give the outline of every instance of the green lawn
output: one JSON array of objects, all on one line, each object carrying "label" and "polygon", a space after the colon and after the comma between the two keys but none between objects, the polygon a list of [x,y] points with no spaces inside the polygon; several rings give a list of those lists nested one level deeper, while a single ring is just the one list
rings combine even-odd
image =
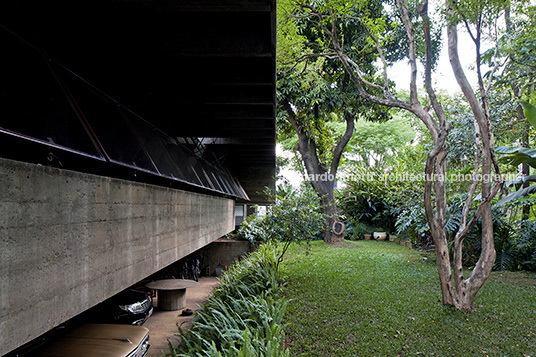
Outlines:
[{"label": "green lawn", "polygon": [[424,254],[389,242],[361,241],[357,242],[343,242],[331,247],[321,242],[313,242],[309,250],[306,245],[292,245],[285,257],[284,272],[286,285],[284,291],[286,296],[291,300],[285,322],[287,343],[292,355],[321,356],[411,356],[415,355],[436,356],[536,356],[536,279],[534,274],[507,272],[494,272],[477,296],[474,311],[466,313],[445,307],[441,303],[437,273],[433,259],[423,261]]}]

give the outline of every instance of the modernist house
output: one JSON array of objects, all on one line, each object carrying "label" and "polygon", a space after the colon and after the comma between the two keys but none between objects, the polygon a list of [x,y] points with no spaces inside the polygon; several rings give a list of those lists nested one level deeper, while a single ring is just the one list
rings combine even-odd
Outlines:
[{"label": "modernist house", "polygon": [[0,2],[0,166],[0,356],[14,349],[233,230],[235,204],[264,203],[260,190],[274,185],[275,165],[275,0],[8,0]]}]

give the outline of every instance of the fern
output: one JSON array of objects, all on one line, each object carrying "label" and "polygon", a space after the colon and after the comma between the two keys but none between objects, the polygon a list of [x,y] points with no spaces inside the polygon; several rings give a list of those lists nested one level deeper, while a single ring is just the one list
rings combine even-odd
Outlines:
[{"label": "fern", "polygon": [[514,266],[514,259],[512,255],[512,253],[510,249],[504,250],[504,249],[497,255],[496,260],[493,269],[499,271],[501,271],[512,270]]}]

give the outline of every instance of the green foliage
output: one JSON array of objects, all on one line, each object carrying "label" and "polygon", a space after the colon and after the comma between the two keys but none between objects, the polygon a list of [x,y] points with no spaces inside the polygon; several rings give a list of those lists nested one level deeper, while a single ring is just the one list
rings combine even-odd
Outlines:
[{"label": "green foliage", "polygon": [[536,128],[536,107],[534,106],[528,102],[524,101],[520,101],[521,106],[523,107],[525,116],[533,128]]},{"label": "green foliage", "polygon": [[518,100],[512,92],[511,88],[507,88],[497,85],[492,87],[489,94],[490,112],[496,140],[496,145],[509,145],[513,142],[515,142],[526,133],[526,121],[522,120],[518,117],[517,108]]},{"label": "green foliage", "polygon": [[257,214],[251,214],[245,218],[240,225],[238,231],[238,235],[252,243],[266,241],[267,239],[266,226],[265,228],[262,217],[258,217]]},{"label": "green foliage", "polygon": [[364,234],[373,234],[373,232],[378,231],[375,227],[367,224],[363,222],[359,222],[352,218],[346,223],[346,227],[345,236],[350,240],[360,240],[364,239]]},{"label": "green foliage", "polygon": [[[536,66],[536,6],[529,1],[522,0],[520,1],[512,1],[507,4],[510,11],[508,18],[506,29],[502,32],[498,42],[499,46],[499,57],[508,59],[502,72],[497,75],[497,79],[496,86],[507,90],[511,92],[516,87],[520,93],[514,94],[514,100],[521,99],[521,95],[527,100],[535,100],[534,95],[534,90],[535,80],[533,73]],[[484,52],[483,58],[488,64],[493,65],[493,57]]]},{"label": "green foliage", "polygon": [[500,159],[501,162],[514,166],[517,166],[523,163],[525,163],[532,167],[536,167],[536,150],[528,148],[520,147],[508,147],[503,146],[495,148],[495,152],[503,155]]},{"label": "green foliage", "polygon": [[[355,131],[349,143],[346,156],[348,161],[352,164],[356,164],[369,167],[374,166],[379,168],[383,168],[390,163],[385,162],[396,156],[398,152],[415,139],[415,131],[405,118],[395,118],[384,122],[373,122],[365,120],[358,120],[355,125]],[[339,126],[336,132],[342,132],[343,128]]]},{"label": "green foliage", "polygon": [[[329,123],[340,123],[345,127],[344,112],[346,110],[353,115],[372,120],[385,120],[389,116],[385,108],[371,104],[361,98],[355,86],[348,78],[339,61],[329,57],[320,57],[311,54],[322,52],[329,44],[325,33],[306,17],[300,16],[308,2],[285,0],[278,3],[278,31],[277,94],[278,104],[277,119],[278,141],[283,143],[285,148],[296,152],[296,131],[287,120],[287,113],[284,106],[290,104],[297,115],[297,122],[308,138],[315,143],[318,158],[324,167],[330,167],[334,149],[344,131],[335,132]],[[381,12],[381,2],[369,2],[351,3],[338,1],[314,2],[325,11],[335,11],[346,14],[362,11],[370,15]],[[368,37],[358,21],[349,19],[344,26],[342,39],[346,47],[366,45]],[[374,51],[366,51],[360,54],[364,61],[363,70],[368,71],[373,68],[372,64],[377,57]],[[330,21],[327,17],[320,22]],[[378,21],[376,26],[381,26]]]},{"label": "green foliage", "polygon": [[261,217],[255,216],[249,216],[239,227],[238,234],[252,242],[261,241],[291,242],[296,241],[307,241],[313,239],[324,230],[324,217],[320,210],[320,199],[309,185],[305,183],[297,189],[291,186],[279,186],[277,191],[273,192],[268,190],[264,193],[274,202],[268,209],[265,216]]},{"label": "green foliage", "polygon": [[309,52],[307,49],[307,38],[302,34],[303,30],[303,26],[299,21],[295,21],[292,12],[292,4],[293,0],[279,0],[277,3],[277,58],[279,67],[285,67],[294,60],[304,54]]},{"label": "green foliage", "polygon": [[328,60],[321,58],[307,65],[301,63],[300,68],[295,68],[278,74],[277,95],[279,104],[277,114],[278,141],[282,143],[285,149],[296,152],[297,137],[295,129],[287,120],[288,114],[282,105],[290,103],[296,114],[296,120],[309,139],[315,142],[318,158],[324,166],[329,167],[333,156],[333,150],[344,133],[346,122],[344,118],[344,109],[360,117],[378,120],[385,120],[388,116],[387,110],[376,106],[370,105],[360,98],[355,88],[344,76],[344,72],[340,70],[334,71],[330,68],[331,64]]},{"label": "green foliage", "polygon": [[[509,1],[504,4],[506,25],[499,34],[497,52],[490,50],[482,55],[482,61],[492,68],[498,63],[504,64],[500,71],[493,72],[494,85],[491,92],[487,95],[490,99],[490,110],[492,117],[496,119],[493,124],[496,137],[502,145],[508,145],[519,140],[526,146],[529,146],[529,139],[533,138],[533,132],[520,111],[519,103],[523,100],[528,101],[536,100],[534,69],[536,65],[536,7],[529,1],[523,0],[519,1]],[[491,70],[484,76],[491,78]]]},{"label": "green foliage", "polygon": [[[523,216],[522,211],[524,207],[530,207],[530,213],[529,217],[534,220],[536,217],[536,194],[528,194],[512,200],[504,204],[501,208],[507,211],[511,220],[513,221],[515,220],[524,219]],[[528,187],[533,187],[532,185]]]},{"label": "green foliage", "polygon": [[167,356],[216,356],[235,357],[248,356],[269,357],[290,356],[289,352],[284,346],[283,318],[285,314],[287,303],[283,298],[280,292],[278,264],[278,253],[275,245],[267,244],[262,246],[244,260],[231,266],[222,276],[220,284],[205,304],[202,310],[198,312],[192,328],[186,333],[179,327],[182,343]]},{"label": "green foliage", "polygon": [[354,167],[347,176],[346,182],[349,186],[343,190],[342,196],[339,200],[350,221],[364,223],[373,227],[383,229],[410,239],[416,242],[417,238],[427,239],[428,224],[422,203],[424,178],[422,174],[426,157],[424,144],[407,145],[399,149],[396,154],[387,158],[383,168],[372,168]]},{"label": "green foliage", "polygon": [[494,267],[493,269],[497,271],[502,271],[513,270],[514,264],[514,258],[513,260],[511,249],[506,247],[502,249],[497,251],[496,261],[495,262]]},{"label": "green foliage", "polygon": [[351,221],[363,223],[376,228],[375,230],[381,229],[387,231],[394,231],[394,225],[395,219],[391,213],[390,197],[389,187],[386,183],[387,176],[377,169],[373,168],[355,167],[351,172],[346,181],[347,187],[340,195],[339,200],[342,208],[346,215],[350,217]]},{"label": "green foliage", "polygon": [[[514,166],[525,164],[530,166],[536,169],[536,150],[534,149],[522,147],[509,147],[504,146],[495,148],[496,153],[502,154],[498,161]],[[508,187],[514,185],[518,185],[517,191],[513,192],[497,203],[497,206],[502,206],[508,202],[529,194],[536,192],[536,186],[523,187],[519,185],[526,182],[536,181],[536,176],[528,176],[506,182],[504,187]],[[521,101],[520,103],[523,107],[525,116],[530,124],[535,128],[536,122],[536,107],[525,101]]]},{"label": "green foliage", "polygon": [[[528,148],[522,147],[512,147],[503,146],[495,148],[496,152],[502,154],[501,159],[503,162],[509,164],[513,166],[517,166],[520,164],[525,163],[532,167],[536,168],[536,150]],[[525,116],[528,121],[533,128],[536,128],[536,107],[529,103],[525,101],[520,101],[520,105],[523,107]]]},{"label": "green foliage", "polygon": [[536,222],[532,220],[519,220],[512,225],[512,238],[510,244],[511,255],[513,256],[513,267],[510,267],[510,270],[525,270],[536,271]]},{"label": "green foliage", "polygon": [[[518,219],[511,209],[516,206],[522,206],[525,202],[517,203],[513,202],[508,204],[509,211],[505,211],[502,207],[493,207],[493,223],[495,247],[497,254],[494,269],[502,271],[507,270],[513,271],[520,270],[525,270],[536,271],[536,222],[530,219],[522,220]],[[464,248],[463,261],[465,266],[471,267],[475,265],[481,250],[481,242],[480,240],[482,227],[480,219],[466,238],[464,244]],[[532,197],[532,202],[536,199]]]},{"label": "green foliage", "polygon": [[[524,188],[522,187],[518,188],[518,190],[513,192],[509,194],[497,203],[496,206],[500,207],[512,201],[516,201],[519,199],[529,195],[536,192],[536,186],[529,186]],[[505,183],[506,188],[511,184],[518,182],[536,181],[536,176],[534,175],[532,176],[524,177],[510,181]]]},{"label": "green foliage", "polygon": [[472,172],[473,166],[473,161],[475,150],[475,141],[474,118],[469,106],[465,100],[458,95],[450,97],[442,96],[441,99],[447,115],[451,124],[451,129],[449,130],[447,139],[449,147],[448,160],[449,169],[464,169],[468,172]]},{"label": "green foliage", "polygon": [[418,237],[429,232],[429,225],[425,213],[423,205],[412,205],[414,206],[407,205],[399,209],[395,224],[396,224],[396,230],[397,234],[410,239],[415,243]]}]

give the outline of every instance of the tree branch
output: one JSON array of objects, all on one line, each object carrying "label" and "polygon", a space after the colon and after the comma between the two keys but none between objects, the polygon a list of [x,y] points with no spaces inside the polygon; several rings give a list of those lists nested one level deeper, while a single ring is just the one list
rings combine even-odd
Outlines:
[{"label": "tree branch", "polygon": [[378,39],[374,36],[372,32],[365,23],[360,17],[348,17],[351,19],[355,19],[361,23],[366,30],[368,35],[374,43],[379,55],[383,66],[382,70],[384,82],[383,88],[379,86],[384,92],[386,96],[392,96],[389,90],[388,86],[389,82],[388,83],[387,66],[387,62],[382,48],[379,43]]},{"label": "tree branch", "polygon": [[346,146],[350,140],[354,130],[354,116],[345,108],[344,114],[346,122],[346,129],[344,134],[339,141],[334,151],[332,160],[330,168],[330,174],[335,176],[343,153]]},{"label": "tree branch", "polygon": [[[425,0],[424,3],[418,6],[418,11],[424,22],[423,26],[425,41],[425,55],[426,59],[425,66],[425,85],[427,93],[440,124],[442,133],[445,138],[450,127],[445,113],[442,106],[439,102],[432,84],[432,49],[430,29],[430,20],[428,14],[428,0]],[[435,131],[439,133],[440,129],[436,122],[432,121]]]},{"label": "tree branch", "polygon": [[[462,67],[458,53],[458,41],[456,25],[454,24],[449,24],[447,31],[448,31],[448,46],[449,60],[458,84],[464,95],[468,101],[472,111],[474,114],[478,124],[481,129],[484,151],[487,151],[490,147],[490,142],[489,137],[485,134],[488,130],[482,130],[485,126],[487,129],[487,123],[483,112]],[[447,5],[449,5],[451,1],[447,0]]]},{"label": "tree branch", "polygon": [[296,132],[298,136],[298,150],[302,156],[303,160],[307,173],[311,175],[313,174],[325,172],[325,169],[321,165],[317,153],[316,146],[315,142],[309,139],[306,133],[301,125],[300,125],[292,108],[289,100],[284,100],[282,104],[283,107],[287,113],[287,118]]},{"label": "tree branch", "polygon": [[397,0],[397,3],[402,20],[405,27],[408,39],[409,45],[409,62],[411,71],[410,76],[410,101],[413,105],[418,103],[417,89],[416,82],[417,73],[415,45],[415,32],[410,20],[409,12],[405,4],[405,0]]},{"label": "tree branch", "polygon": [[466,236],[469,232],[474,226],[482,214],[483,208],[484,210],[484,205],[490,203],[493,198],[502,187],[504,182],[500,180],[495,183],[495,184],[489,195],[484,198],[476,210],[474,215],[464,229],[460,231],[456,234],[455,238],[456,240],[458,236],[462,237]]}]

